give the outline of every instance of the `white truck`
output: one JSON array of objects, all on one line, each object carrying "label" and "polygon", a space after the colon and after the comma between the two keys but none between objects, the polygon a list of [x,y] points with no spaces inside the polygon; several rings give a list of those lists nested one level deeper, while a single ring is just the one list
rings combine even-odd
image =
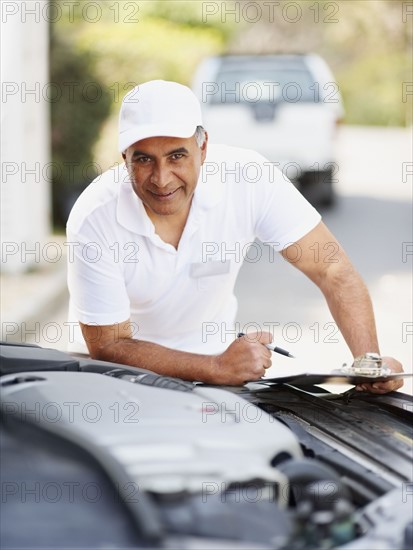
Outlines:
[{"label": "white truck", "polygon": [[334,182],[339,178],[339,168],[335,161],[334,144],[337,125],[343,117],[343,108],[339,88],[328,66],[320,56],[313,54],[227,55],[206,58],[199,66],[194,76],[192,87],[202,105],[205,127],[212,141],[256,150],[281,169],[286,177],[295,183],[300,190],[312,203],[328,205],[334,201]]}]

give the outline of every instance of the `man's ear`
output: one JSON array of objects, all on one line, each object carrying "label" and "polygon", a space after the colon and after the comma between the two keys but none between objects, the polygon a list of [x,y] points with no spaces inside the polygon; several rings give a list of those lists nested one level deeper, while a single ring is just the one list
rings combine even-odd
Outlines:
[{"label": "man's ear", "polygon": [[126,160],[126,155],[123,151],[121,154],[122,154],[122,157],[125,162]]},{"label": "man's ear", "polygon": [[205,137],[204,142],[201,148],[201,157],[203,163],[206,157],[208,140],[208,134],[205,130]]}]

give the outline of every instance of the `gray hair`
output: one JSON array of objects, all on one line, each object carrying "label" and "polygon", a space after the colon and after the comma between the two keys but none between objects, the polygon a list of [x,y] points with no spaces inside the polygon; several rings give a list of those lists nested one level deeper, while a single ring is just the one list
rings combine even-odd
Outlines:
[{"label": "gray hair", "polygon": [[201,148],[204,144],[206,140],[206,133],[205,129],[201,126],[197,126],[196,129],[195,134],[195,138],[198,145]]}]

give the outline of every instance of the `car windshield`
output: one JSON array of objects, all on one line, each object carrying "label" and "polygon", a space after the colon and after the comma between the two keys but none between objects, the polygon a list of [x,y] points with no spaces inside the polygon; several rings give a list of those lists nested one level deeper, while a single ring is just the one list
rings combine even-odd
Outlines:
[{"label": "car windshield", "polygon": [[303,63],[288,63],[266,62],[268,63],[249,65],[244,63],[241,68],[240,64],[232,65],[224,64],[217,77],[217,86],[216,93],[210,95],[211,103],[248,103],[267,102],[274,103],[283,101],[292,103],[301,102],[319,102],[318,87],[311,74],[305,67]]}]

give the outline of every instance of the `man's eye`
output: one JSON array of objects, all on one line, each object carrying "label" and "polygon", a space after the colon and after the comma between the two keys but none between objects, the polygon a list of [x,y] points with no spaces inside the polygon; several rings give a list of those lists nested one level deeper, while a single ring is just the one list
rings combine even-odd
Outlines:
[{"label": "man's eye", "polygon": [[151,159],[148,157],[139,157],[135,159],[136,162],[141,164],[145,164],[149,163]]},{"label": "man's eye", "polygon": [[180,153],[176,153],[171,156],[172,160],[179,160],[184,157],[184,154]]}]

